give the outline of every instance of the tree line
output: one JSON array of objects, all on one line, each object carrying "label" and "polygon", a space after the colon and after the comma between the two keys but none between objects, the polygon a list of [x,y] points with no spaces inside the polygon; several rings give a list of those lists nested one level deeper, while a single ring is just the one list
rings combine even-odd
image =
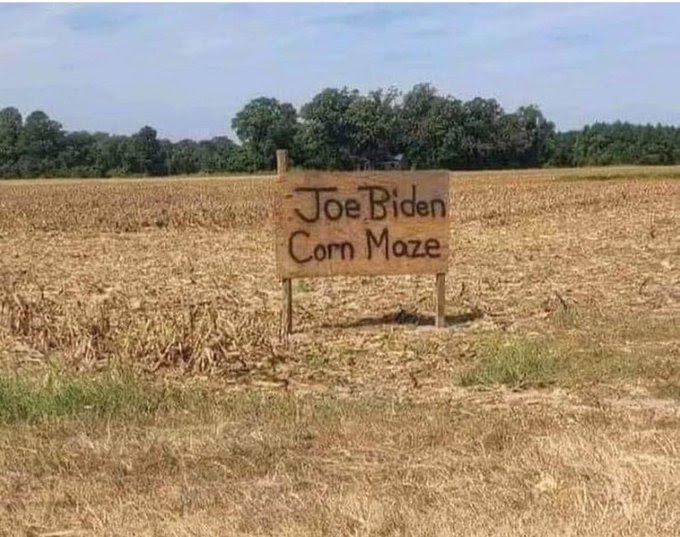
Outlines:
[{"label": "tree line", "polygon": [[129,136],[86,131],[66,132],[59,123],[40,110],[24,118],[15,107],[0,109],[0,177],[100,177],[146,175],[208,174],[273,170],[275,166],[275,149],[288,148],[292,165],[307,168],[345,170],[380,167],[395,162],[413,169],[442,168],[463,170],[623,164],[680,164],[680,128],[668,126],[634,125],[627,123],[597,123],[577,131],[558,132],[536,105],[523,106],[512,112],[506,112],[496,100],[479,98],[463,101],[440,93],[430,84],[418,84],[404,94],[393,88],[362,93],[346,88],[325,88],[298,110],[291,104],[267,97],[256,98],[244,106],[232,120],[232,128],[239,139],[238,143],[225,135],[200,141],[186,139],[176,142],[158,138],[156,130],[148,126]]}]

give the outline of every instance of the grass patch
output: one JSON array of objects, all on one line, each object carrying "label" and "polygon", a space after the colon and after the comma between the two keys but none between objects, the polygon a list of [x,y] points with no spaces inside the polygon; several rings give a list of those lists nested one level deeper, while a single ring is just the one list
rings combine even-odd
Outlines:
[{"label": "grass patch", "polygon": [[[371,395],[352,398],[238,391],[222,396],[212,393],[219,415],[200,424],[192,414],[178,422],[159,420],[148,427],[128,426],[127,422],[91,424],[80,421],[0,429],[0,535],[213,535],[364,536],[408,535],[412,536],[498,534],[498,528],[507,528],[507,534],[558,536],[568,527],[574,534],[621,536],[621,500],[640,507],[626,527],[627,535],[668,535],[680,493],[673,485],[680,476],[674,448],[680,441],[680,430],[674,415],[660,416],[636,407],[587,406],[548,398],[531,405],[498,404],[497,394],[452,400],[409,401],[398,395],[387,400]],[[621,495],[611,497],[613,475],[620,485]]]},{"label": "grass patch", "polygon": [[543,342],[520,339],[504,342],[497,339],[492,339],[480,344],[480,351],[481,359],[472,370],[462,375],[461,382],[462,386],[499,384],[510,385],[519,385],[527,383],[547,383],[553,381],[560,367],[558,356]]},{"label": "grass patch", "polygon": [[586,349],[571,349],[543,340],[532,340],[524,338],[505,339],[494,337],[482,342],[478,349],[479,360],[473,367],[461,376],[460,382],[463,386],[482,385],[531,386],[539,387],[553,384],[570,385],[595,382],[634,375],[640,367],[628,358],[616,355],[596,346]]},{"label": "grass patch", "polygon": [[301,292],[305,293],[313,291],[313,285],[308,280],[302,279],[294,279],[293,283],[296,292]]},{"label": "grass patch", "polygon": [[331,423],[341,421],[346,413],[373,417],[377,414],[390,414],[403,406],[390,399],[374,398],[343,402],[333,397],[316,398],[285,392],[241,391],[227,392],[205,384],[185,384],[173,381],[147,380],[134,375],[110,372],[93,375],[70,374],[61,372],[52,372],[42,381],[31,378],[18,376],[0,378],[0,425],[30,424],[34,425],[80,421],[96,424],[112,422],[142,425],[174,417],[183,423],[200,424],[216,419],[245,420],[262,425],[279,423],[304,422],[310,419]]},{"label": "grass patch", "polygon": [[181,390],[175,387],[146,382],[129,375],[116,375],[112,373],[98,376],[67,376],[57,373],[50,373],[44,381],[40,382],[16,376],[0,378],[0,422],[4,424],[22,422],[32,423],[49,421],[71,417],[116,418],[141,417],[150,416],[159,412],[165,412],[197,406],[201,399],[195,390]]}]

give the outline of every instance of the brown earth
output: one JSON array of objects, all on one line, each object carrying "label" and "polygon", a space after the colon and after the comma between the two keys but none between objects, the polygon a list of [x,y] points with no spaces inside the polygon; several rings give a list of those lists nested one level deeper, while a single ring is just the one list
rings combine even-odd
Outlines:
[{"label": "brown earth", "polygon": [[271,178],[0,182],[0,369],[6,378],[24,378],[40,384],[49,370],[88,377],[106,371],[128,371],[150,383],[207,388],[211,407],[137,421],[82,422],[75,418],[0,424],[0,535],[675,535],[680,533],[680,406],[680,168],[613,168],[609,169],[453,174],[451,256],[447,284],[448,328],[432,328],[434,281],[428,276],[295,280],[295,332],[286,345],[277,338],[281,292],[274,267]]}]

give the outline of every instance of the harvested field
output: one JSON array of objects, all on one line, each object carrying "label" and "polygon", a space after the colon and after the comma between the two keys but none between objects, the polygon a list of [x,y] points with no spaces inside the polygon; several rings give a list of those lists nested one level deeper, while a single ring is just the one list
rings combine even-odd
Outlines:
[{"label": "harvested field", "polygon": [[680,168],[612,168],[604,169],[455,173],[452,180],[451,257],[447,283],[447,329],[433,329],[434,276],[295,280],[295,332],[286,345],[277,338],[282,289],[275,278],[271,178],[0,182],[0,506],[0,535],[677,535],[680,529]]}]

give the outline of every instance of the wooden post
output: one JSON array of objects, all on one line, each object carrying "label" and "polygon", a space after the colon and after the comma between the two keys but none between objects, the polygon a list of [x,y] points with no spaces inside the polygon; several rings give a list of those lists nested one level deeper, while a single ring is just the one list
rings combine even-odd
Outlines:
[{"label": "wooden post", "polygon": [[446,325],[445,310],[446,312],[445,301],[445,273],[438,273],[436,276],[436,315],[435,326],[438,328],[444,328]]},{"label": "wooden post", "polygon": [[286,278],[282,280],[283,300],[281,322],[281,334],[284,339],[286,339],[288,335],[292,333],[292,279]]},{"label": "wooden post", "polygon": [[288,150],[283,149],[283,150],[276,150],[277,169],[277,173],[279,177],[284,174],[288,171]]},{"label": "wooden post", "polygon": [[[283,278],[282,283],[283,299],[281,319],[281,335],[285,340],[288,335],[292,333],[293,322],[292,313],[293,315],[292,302],[292,280],[288,278]],[[282,149],[276,151],[277,169],[277,174],[280,180],[288,170],[288,150]]]}]

